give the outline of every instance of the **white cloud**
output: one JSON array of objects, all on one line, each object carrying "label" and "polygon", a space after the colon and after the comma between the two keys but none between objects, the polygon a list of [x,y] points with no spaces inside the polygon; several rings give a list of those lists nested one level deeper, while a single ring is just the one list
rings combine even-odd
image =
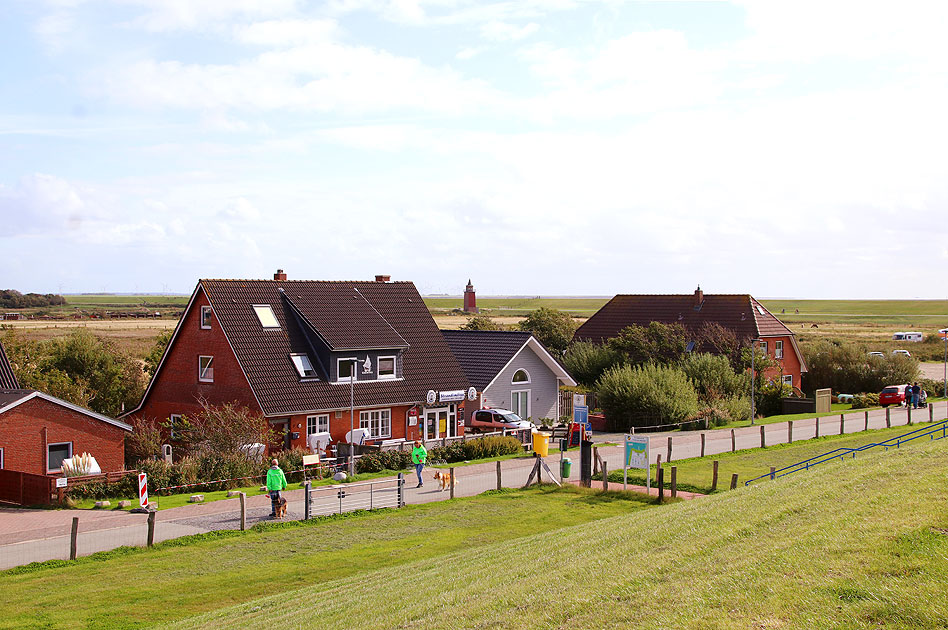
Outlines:
[{"label": "white cloud", "polygon": [[496,41],[518,41],[526,38],[537,32],[540,28],[539,24],[532,22],[525,25],[521,26],[499,21],[491,21],[481,26],[481,33],[486,39]]},{"label": "white cloud", "polygon": [[297,0],[201,0],[197,2],[190,0],[119,0],[120,3],[139,6],[146,11],[131,21],[130,26],[153,32],[164,32],[169,31],[215,29],[227,21],[233,19],[262,19],[287,15],[295,12],[299,3]]}]

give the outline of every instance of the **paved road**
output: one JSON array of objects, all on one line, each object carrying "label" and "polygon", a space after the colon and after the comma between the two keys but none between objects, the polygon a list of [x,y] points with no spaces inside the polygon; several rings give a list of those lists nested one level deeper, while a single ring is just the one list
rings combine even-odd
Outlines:
[{"label": "paved road", "polygon": [[[146,516],[119,511],[63,510],[30,510],[0,508],[0,569],[43,560],[68,558],[70,529],[73,516],[79,516],[79,554],[84,555],[125,545],[143,546],[147,530]],[[701,456],[701,434],[705,435],[705,456],[731,451],[761,447],[760,426],[737,429],[731,429],[649,434],[651,461],[669,461],[668,446],[671,438],[671,461]],[[157,514],[156,541],[217,530],[239,528],[239,500],[233,499],[163,510]],[[394,506],[396,501],[395,482],[388,479],[365,484],[350,484],[314,489],[312,514],[317,515],[362,508]],[[472,496],[497,487],[496,463],[456,467],[458,482],[454,496]],[[433,468],[424,472],[424,487],[417,488],[414,474],[406,474],[405,502],[409,504],[426,503],[447,499],[449,492],[440,490],[432,476]],[[839,415],[819,418],[819,436],[864,431],[867,425],[865,412],[846,413],[842,428]],[[502,486],[517,487],[524,485],[533,466],[532,457],[502,461]],[[247,497],[247,526],[269,519],[269,499],[265,496]],[[789,423],[763,425],[766,445],[788,442],[790,429]],[[793,441],[814,438],[817,431],[817,419],[805,419],[792,422]],[[303,518],[303,490],[286,492],[289,519]],[[611,471],[622,469],[622,447],[599,447],[599,452]],[[868,429],[886,427],[885,410],[868,412]],[[907,424],[907,411],[903,408],[890,408],[889,421],[893,427]],[[937,402],[931,416],[937,420],[948,418],[948,402]],[[557,472],[559,453],[553,450],[546,461],[553,472]],[[928,421],[928,410],[917,410],[911,414],[914,422]],[[574,462],[573,478],[578,477],[578,451],[566,453]],[[621,436],[600,435],[597,439],[621,440]],[[341,488],[347,493],[341,499],[338,494]]]}]

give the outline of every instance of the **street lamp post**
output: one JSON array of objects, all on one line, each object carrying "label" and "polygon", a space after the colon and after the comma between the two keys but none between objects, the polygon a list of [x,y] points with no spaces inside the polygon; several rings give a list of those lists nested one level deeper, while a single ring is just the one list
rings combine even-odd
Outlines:
[{"label": "street lamp post", "polygon": [[354,385],[356,374],[357,359],[353,358],[351,363],[350,374],[350,431],[349,436],[350,440],[349,455],[349,474],[351,478],[355,473],[354,446]]},{"label": "street lamp post", "polygon": [[756,387],[755,378],[755,358],[757,343],[761,340],[756,338],[751,340],[751,399],[750,420],[750,424],[754,426],[755,416],[755,391]]}]

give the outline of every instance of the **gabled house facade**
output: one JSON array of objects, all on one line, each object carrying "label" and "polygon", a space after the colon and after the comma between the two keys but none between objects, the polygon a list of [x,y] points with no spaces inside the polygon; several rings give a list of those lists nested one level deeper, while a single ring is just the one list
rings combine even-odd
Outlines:
[{"label": "gabled house facade", "polygon": [[573,339],[600,343],[617,336],[622,329],[631,325],[647,326],[653,321],[668,324],[680,324],[690,331],[699,331],[704,324],[715,323],[733,332],[742,343],[754,341],[755,345],[773,359],[778,367],[766,376],[779,379],[795,388],[801,388],[801,375],[807,368],[793,332],[771,313],[752,296],[747,294],[704,294],[699,286],[693,295],[639,295],[621,294],[614,297],[581,326],[576,331]]},{"label": "gabled house facade", "polygon": [[443,330],[442,333],[461,365],[472,387],[476,390],[478,407],[503,408],[514,412],[524,419],[532,419],[535,423],[544,418],[559,421],[559,386],[575,386],[576,382],[551,354],[529,332],[499,331]]},{"label": "gabled house facade", "polygon": [[405,439],[453,437],[463,431],[461,407],[468,396],[468,382],[412,282],[389,282],[387,276],[377,276],[375,281],[289,281],[280,269],[272,280],[200,280],[139,406],[127,415],[159,420],[173,426],[181,417],[200,413],[202,400],[212,405],[236,403],[266,418],[282,438],[276,448],[307,447],[307,435],[329,433],[331,442],[344,441],[351,425],[368,430],[368,443]]}]

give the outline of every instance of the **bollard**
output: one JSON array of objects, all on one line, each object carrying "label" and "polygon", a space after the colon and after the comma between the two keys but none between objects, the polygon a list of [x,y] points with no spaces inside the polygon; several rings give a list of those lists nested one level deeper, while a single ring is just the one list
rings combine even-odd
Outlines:
[{"label": "bollard", "polygon": [[677,466],[671,466],[671,497],[676,499],[677,495]]},{"label": "bollard", "polygon": [[455,472],[455,467],[451,467],[449,470],[449,486],[450,494],[449,498],[453,499],[455,495],[455,479],[456,481]]},{"label": "bollard", "polygon": [[502,488],[502,480],[501,465],[501,461],[496,461],[496,489],[499,490]]},{"label": "bollard", "polygon": [[844,427],[844,414],[840,413],[840,435],[844,435],[845,432]]},{"label": "bollard", "polygon": [[868,431],[869,429],[869,412],[865,410],[864,415],[864,431]]},{"label": "bollard", "polygon": [[771,466],[770,469],[770,479],[773,480],[775,479],[776,466]]},{"label": "bollard", "polygon": [[788,422],[788,443],[792,443],[793,441],[792,430],[793,432],[793,421],[791,420],[789,421]]},{"label": "bollard", "polygon": [[706,445],[706,434],[702,433],[700,436],[700,457],[705,457]]},{"label": "bollard", "polygon": [[761,449],[766,447],[765,431],[765,425],[761,425],[760,428],[760,445]]},{"label": "bollard", "polygon": [[886,421],[886,428],[891,428],[891,412],[890,408],[886,407],[885,411]]},{"label": "bollard", "polygon": [[933,404],[928,404],[929,414],[930,417],[929,421],[933,423],[933,413],[934,415],[933,408]]},{"label": "bollard", "polygon": [[608,490],[608,470],[607,463],[604,459],[602,462],[602,482],[604,491]]},{"label": "bollard", "polygon": [[[240,491],[239,495],[240,509],[240,530],[245,532],[246,528],[246,493]],[[308,487],[307,489],[307,513],[308,511]]]},{"label": "bollard", "polygon": [[78,531],[79,517],[73,517],[72,522],[70,541],[70,560],[76,560],[77,556],[77,545]]},{"label": "bollard", "polygon": [[732,475],[730,489],[733,490],[737,488],[738,478],[738,473],[733,473]]},{"label": "bollard", "polygon": [[667,445],[667,461],[671,462],[672,458],[673,439],[670,435],[668,438]]},{"label": "bollard", "polygon": [[736,441],[735,430],[731,428],[730,432],[731,438],[732,452],[736,452]]},{"label": "bollard", "polygon": [[718,477],[719,461],[714,459],[713,464],[713,469],[711,489],[712,492],[716,491],[718,481]]},{"label": "bollard", "polygon": [[820,437],[820,419],[818,416],[815,420],[815,424],[816,430],[815,437],[818,438]]},{"label": "bollard", "polygon": [[157,511],[150,511],[148,515],[147,526],[147,546],[150,547],[154,545],[155,524]]},{"label": "bollard", "polygon": [[311,481],[306,481],[304,488],[304,520],[310,519],[311,515]]},{"label": "bollard", "polygon": [[913,424],[912,419],[912,407],[908,404],[906,405],[907,415],[907,425],[911,426]]},{"label": "bollard", "polygon": [[664,497],[664,469],[659,467],[657,473],[658,495],[658,502],[662,504]]}]

